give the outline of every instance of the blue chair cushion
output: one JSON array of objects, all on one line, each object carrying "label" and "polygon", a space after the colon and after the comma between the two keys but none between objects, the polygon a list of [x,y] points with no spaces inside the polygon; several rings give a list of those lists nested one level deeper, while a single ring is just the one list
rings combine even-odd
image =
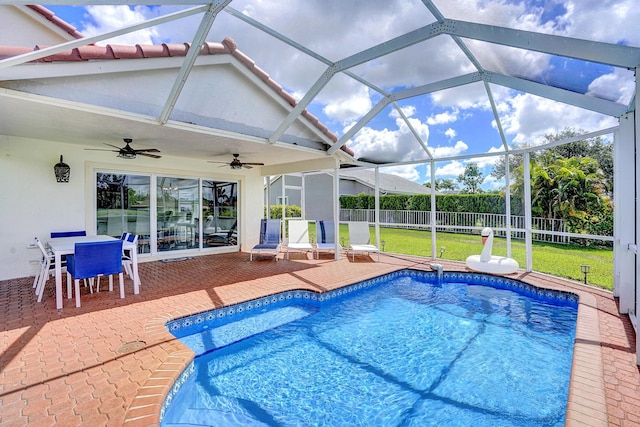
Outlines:
[{"label": "blue chair cushion", "polygon": [[51,232],[50,235],[51,238],[71,237],[80,236],[86,236],[86,231],[82,230],[83,231],[76,231],[56,232]]},{"label": "blue chair cushion", "polygon": [[83,279],[103,275],[118,274],[122,272],[122,240],[114,240],[112,241],[75,243],[75,254],[67,256],[67,270],[74,279]]}]

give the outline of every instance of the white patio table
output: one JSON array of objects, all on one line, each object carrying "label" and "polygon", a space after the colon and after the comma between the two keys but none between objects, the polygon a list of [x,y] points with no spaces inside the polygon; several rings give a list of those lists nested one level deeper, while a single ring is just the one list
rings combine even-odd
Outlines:
[{"label": "white patio table", "polygon": [[[98,235],[96,236],[76,236],[50,239],[47,243],[54,255],[55,263],[56,299],[56,309],[63,309],[62,284],[62,280],[61,259],[63,255],[73,254],[75,250],[75,244],[83,242],[96,242],[114,240],[118,239],[107,235]],[[136,244],[127,241],[123,241],[123,248],[131,249],[132,257],[133,278],[134,286],[134,294],[139,294],[139,281],[137,261],[137,249]],[[70,294],[67,298],[71,298]]]}]

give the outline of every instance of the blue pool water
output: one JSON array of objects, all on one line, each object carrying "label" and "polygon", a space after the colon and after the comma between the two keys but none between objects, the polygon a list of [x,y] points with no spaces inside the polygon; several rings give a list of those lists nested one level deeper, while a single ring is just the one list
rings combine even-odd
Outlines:
[{"label": "blue pool water", "polygon": [[255,303],[169,325],[171,331],[193,349],[198,355],[170,396],[170,403],[162,413],[162,425],[259,426],[564,426],[578,304],[572,296],[551,297],[548,292],[538,296],[524,283],[513,288],[507,278],[498,283],[487,281],[486,276],[460,274],[439,285],[431,273],[398,273],[363,287],[321,298],[302,291]]}]

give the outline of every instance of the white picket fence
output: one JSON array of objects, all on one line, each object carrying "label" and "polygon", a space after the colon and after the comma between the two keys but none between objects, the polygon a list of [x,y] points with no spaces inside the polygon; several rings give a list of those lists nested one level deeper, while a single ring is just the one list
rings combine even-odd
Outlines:
[{"label": "white picket fence", "polygon": [[[475,213],[442,212],[436,211],[436,226],[438,231],[456,233],[478,233],[478,230],[484,227],[489,227],[493,229],[496,236],[506,236],[507,215],[499,214]],[[424,229],[431,227],[431,211],[390,210],[380,210],[380,225],[386,227]],[[570,237],[566,235],[559,235],[555,233],[568,233],[565,220],[549,219],[534,217],[532,221],[532,230],[540,230],[541,233],[532,232],[532,240],[559,243],[569,243]],[[340,209],[340,221],[366,221],[370,223],[375,223],[375,211],[367,209]],[[525,216],[511,215],[511,222],[512,239],[525,239]]]}]

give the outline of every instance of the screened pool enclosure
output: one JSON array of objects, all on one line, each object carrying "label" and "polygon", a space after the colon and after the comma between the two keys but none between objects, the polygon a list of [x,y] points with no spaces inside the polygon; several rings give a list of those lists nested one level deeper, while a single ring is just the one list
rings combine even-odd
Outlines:
[{"label": "screened pool enclosure", "polygon": [[[484,184],[509,193],[514,171],[509,171],[509,155],[523,155],[525,222],[517,227],[527,243],[526,270],[531,270],[532,226],[529,153],[563,143],[599,137],[614,145],[614,282],[620,310],[634,318],[640,306],[639,266],[636,252],[640,227],[638,129],[640,122],[636,113],[637,73],[640,62],[639,11],[634,1],[466,1],[450,0],[346,2],[336,0],[299,2],[161,0],[152,4],[136,1],[98,3],[52,0],[43,7],[0,0],[0,109],[0,146],[6,153],[0,161],[0,175],[20,183],[6,193],[8,208],[0,214],[4,224],[17,224],[4,241],[17,249],[0,255],[0,263],[10,266],[0,279],[29,275],[27,242],[37,232],[81,225],[94,234],[130,227],[148,237],[143,248],[149,260],[171,253],[207,253],[250,248],[257,240],[258,225],[264,209],[264,184],[267,177],[324,171],[333,176],[325,199],[338,219],[339,171],[348,168],[366,168],[400,175],[435,188],[436,177],[455,176],[471,161],[488,168],[500,157],[506,165],[505,177]],[[95,150],[120,144],[123,138],[132,138],[135,148],[158,149],[162,158],[124,159]],[[69,185],[54,183],[52,168],[61,153],[72,168]],[[576,137],[543,145],[546,136],[570,127],[579,132]],[[436,211],[431,211],[432,255],[436,256]],[[238,168],[228,167],[235,153],[241,161],[264,165]],[[38,204],[19,202],[29,190]],[[502,231],[509,240],[515,231],[509,221]],[[41,205],[57,215],[40,215]],[[121,24],[106,24],[107,15]],[[380,213],[373,221],[378,231]],[[509,202],[503,214],[511,215]]]}]

